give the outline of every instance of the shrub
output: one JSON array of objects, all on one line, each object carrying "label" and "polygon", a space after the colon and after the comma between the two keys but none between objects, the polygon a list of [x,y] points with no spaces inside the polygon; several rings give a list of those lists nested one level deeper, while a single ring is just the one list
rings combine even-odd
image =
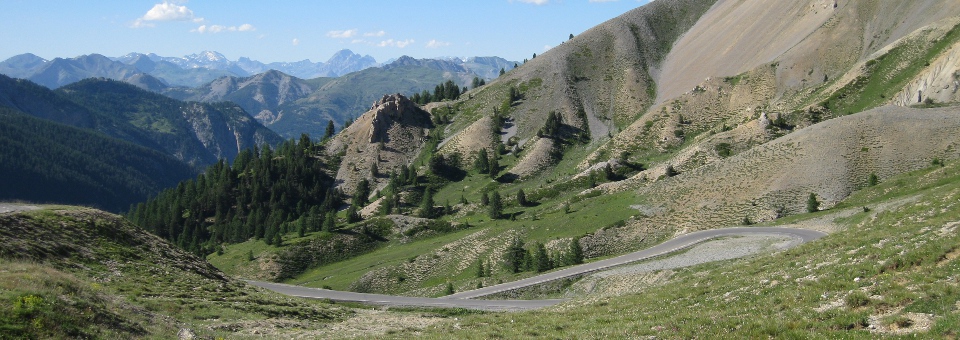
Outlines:
[{"label": "shrub", "polygon": [[855,308],[867,306],[870,302],[869,298],[864,292],[860,291],[855,291],[846,296],[844,300],[846,306],[851,308]]}]

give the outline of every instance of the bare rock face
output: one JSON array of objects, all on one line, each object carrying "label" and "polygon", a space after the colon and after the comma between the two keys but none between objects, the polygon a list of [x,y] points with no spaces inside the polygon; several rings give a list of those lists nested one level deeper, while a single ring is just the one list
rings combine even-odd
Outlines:
[{"label": "bare rock face", "polygon": [[[392,95],[386,95],[380,100],[374,103],[369,111],[373,116],[371,124],[372,128],[369,134],[369,143],[373,143],[386,142],[388,138],[387,132],[395,122],[404,123],[420,122],[424,117],[422,114],[423,110],[405,96],[398,94]],[[429,122],[429,114],[425,117]]]},{"label": "bare rock face", "polygon": [[[385,184],[391,171],[407,166],[417,157],[425,142],[432,125],[430,114],[401,94],[384,95],[384,97],[372,105],[370,110],[359,117],[356,121],[334,137],[327,145],[327,153],[343,155],[336,179],[338,187],[348,194],[352,194],[358,182],[365,178],[369,181],[374,192]],[[378,170],[372,171],[374,164]]]}]

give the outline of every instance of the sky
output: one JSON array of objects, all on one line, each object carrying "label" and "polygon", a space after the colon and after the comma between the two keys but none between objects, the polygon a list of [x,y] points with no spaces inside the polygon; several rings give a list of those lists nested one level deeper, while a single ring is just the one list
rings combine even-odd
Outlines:
[{"label": "sky", "polygon": [[118,57],[132,52],[151,53],[169,57],[179,57],[204,51],[218,51],[231,60],[246,57],[263,62],[325,61],[338,51],[346,48],[363,55],[371,55],[380,62],[406,55],[416,58],[497,56],[516,61],[539,54],[577,34],[646,3],[652,0],[449,0],[445,1],[317,0],[308,1],[254,0],[215,1],[206,0],[0,0],[0,61],[24,53],[32,53],[46,59],[67,58],[96,53],[111,57]]}]

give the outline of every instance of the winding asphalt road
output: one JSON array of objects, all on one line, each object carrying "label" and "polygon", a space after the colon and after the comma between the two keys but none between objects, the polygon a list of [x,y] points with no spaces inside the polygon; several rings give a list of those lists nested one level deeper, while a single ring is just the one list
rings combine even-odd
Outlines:
[{"label": "winding asphalt road", "polygon": [[827,234],[813,230],[777,227],[736,227],[701,231],[682,235],[647,249],[608,259],[576,266],[520,280],[459,293],[439,298],[423,298],[347,292],[254,281],[248,283],[288,295],[302,297],[366,303],[380,305],[441,307],[489,310],[523,310],[540,308],[556,304],[564,300],[471,300],[476,298],[535,285],[556,280],[585,274],[602,270],[616,266],[653,258],[687,248],[711,239],[728,236],[757,235],[770,235],[787,236],[798,239],[803,243],[819,239]]}]

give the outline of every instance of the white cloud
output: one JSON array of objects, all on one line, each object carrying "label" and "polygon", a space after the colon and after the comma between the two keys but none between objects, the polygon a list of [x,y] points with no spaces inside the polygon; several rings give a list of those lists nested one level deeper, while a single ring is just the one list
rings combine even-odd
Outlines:
[{"label": "white cloud", "polygon": [[389,39],[382,41],[376,46],[383,47],[394,47],[403,48],[415,42],[413,39],[409,39],[400,41],[396,41],[392,39]]},{"label": "white cloud", "polygon": [[440,41],[433,39],[426,44],[427,49],[428,48],[436,48],[450,46],[451,44],[452,43]]},{"label": "white cloud", "polygon": [[382,30],[375,32],[368,32],[363,34],[363,36],[368,37],[382,37],[386,35],[386,32]]},{"label": "white cloud", "polygon": [[157,4],[144,15],[142,19],[148,21],[181,21],[194,20],[196,19],[192,10],[189,9],[185,6],[179,6],[169,2],[165,2],[160,4]]},{"label": "white cloud", "polygon": [[166,1],[156,5],[146,12],[146,14],[140,18],[136,19],[132,25],[133,28],[144,27],[152,27],[154,22],[181,21],[190,21],[198,23],[203,21],[204,18],[196,17],[192,10],[184,6]]},{"label": "white cloud", "polygon": [[589,2],[594,3],[612,2],[620,1],[618,0],[589,0]]},{"label": "white cloud", "polygon": [[354,37],[357,33],[358,32],[355,28],[350,30],[340,30],[330,31],[326,34],[328,37],[335,38],[350,38]]},{"label": "white cloud", "polygon": [[255,27],[249,24],[244,24],[240,26],[207,25],[202,25],[195,29],[191,30],[191,32],[204,33],[239,32],[255,31],[257,29]]},{"label": "white cloud", "polygon": [[368,43],[366,40],[362,39],[355,39],[351,41],[351,44],[355,44]]},{"label": "white cloud", "polygon": [[543,51],[545,52],[548,51],[554,47],[549,45],[544,45]]},{"label": "white cloud", "polygon": [[548,0],[511,0],[511,2],[514,1],[516,1],[524,3],[528,3],[538,5],[543,5],[548,3],[550,1]]},{"label": "white cloud", "polygon": [[300,44],[300,40],[298,38],[294,38],[292,41],[292,45],[294,46],[298,46]]}]

